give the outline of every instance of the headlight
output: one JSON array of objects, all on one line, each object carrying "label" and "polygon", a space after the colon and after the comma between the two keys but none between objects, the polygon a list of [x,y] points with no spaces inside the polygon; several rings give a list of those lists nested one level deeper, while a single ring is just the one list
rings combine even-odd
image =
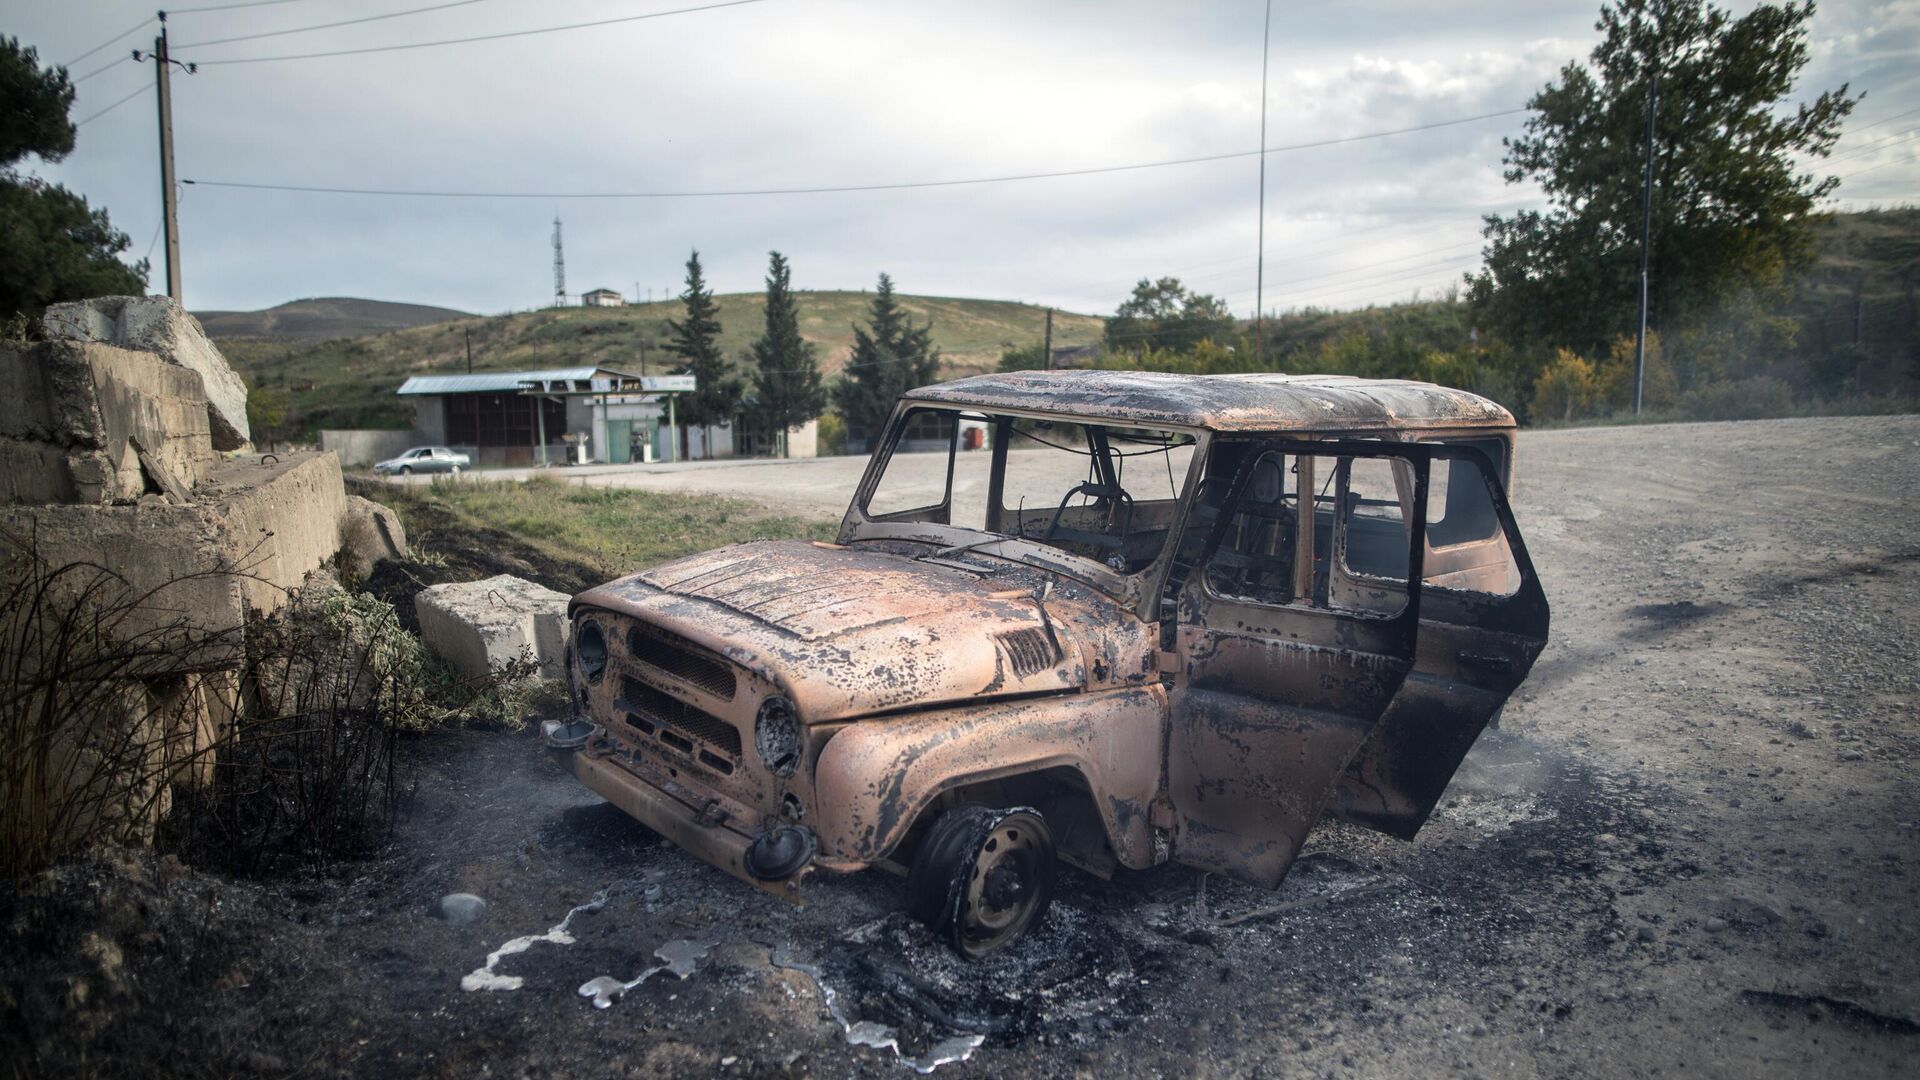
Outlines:
[{"label": "headlight", "polygon": [[764,700],[757,714],[755,729],[755,748],[762,762],[769,771],[780,777],[790,777],[795,771],[800,761],[801,751],[798,719],[791,704],[786,698],[772,696]]},{"label": "headlight", "polygon": [[585,621],[576,625],[573,647],[576,663],[582,678],[589,684],[597,684],[604,675],[607,665],[608,654],[605,638],[596,621]]}]

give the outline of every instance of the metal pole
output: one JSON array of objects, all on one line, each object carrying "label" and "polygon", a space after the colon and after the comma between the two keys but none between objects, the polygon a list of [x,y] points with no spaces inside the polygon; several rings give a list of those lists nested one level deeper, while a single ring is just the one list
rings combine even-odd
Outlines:
[{"label": "metal pole", "polygon": [[1634,416],[1642,415],[1646,344],[1649,300],[1649,272],[1651,205],[1653,190],[1654,139],[1657,104],[1657,68],[1650,59],[1644,148],[1643,203],[1640,243],[1639,301],[1635,364]]},{"label": "metal pole", "polygon": [[1257,263],[1256,276],[1256,302],[1254,316],[1256,366],[1264,368],[1264,332],[1263,321],[1264,277],[1264,198],[1265,190],[1269,38],[1271,17],[1271,0],[1266,1],[1263,28],[1259,178]]},{"label": "metal pole", "polygon": [[1053,331],[1053,310],[1050,306],[1046,311],[1044,344],[1043,348],[1044,352],[1044,370],[1053,370],[1054,366],[1052,341]]},{"label": "metal pole", "polygon": [[182,302],[180,250],[171,112],[170,73],[171,66],[164,12],[161,16],[161,31],[155,42],[154,56],[156,69],[164,228],[167,295],[177,303]]},{"label": "metal pole", "polygon": [[668,459],[670,463],[678,462],[678,442],[679,434],[675,410],[676,394],[667,394],[669,437],[669,452]]},{"label": "metal pole", "polygon": [[465,341],[466,363],[466,371],[468,375],[472,374],[472,356],[470,328],[463,328],[463,332]]}]

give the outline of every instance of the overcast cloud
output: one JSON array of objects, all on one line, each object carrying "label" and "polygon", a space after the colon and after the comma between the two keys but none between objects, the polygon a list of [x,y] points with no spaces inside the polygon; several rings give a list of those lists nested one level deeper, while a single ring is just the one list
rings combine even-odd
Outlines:
[{"label": "overcast cloud", "polygon": [[[1251,150],[1258,139],[1261,0],[1208,3],[817,0],[767,0],[738,7],[539,36],[338,58],[209,66],[174,79],[178,173],[183,179],[386,189],[515,192],[670,191],[892,183],[1085,168]],[[1250,313],[1254,297],[1257,161],[1245,159],[1093,176],[904,191],[698,199],[405,198],[184,187],[181,206],[185,299],[195,309],[263,307],[302,296],[351,295],[493,312],[542,306],[552,296],[551,219],[564,219],[568,290],[675,291],[688,249],[698,246],[718,291],[759,289],[769,248],[787,253],[801,288],[866,288],[883,269],[907,292],[1014,299],[1108,312],[1139,276],[1175,274]],[[1432,293],[1475,265],[1480,213],[1534,204],[1534,194],[1502,183],[1500,141],[1524,120],[1518,115],[1268,157],[1266,306],[1352,306]],[[1274,4],[1268,142],[1277,147],[1513,109],[1594,43],[1595,2],[1402,3]],[[1830,170],[1847,178],[1838,207],[1920,202],[1920,113],[1864,128],[1920,106],[1920,0],[1827,2],[1816,15],[1809,92],[1849,81],[1870,93]],[[193,42],[428,6],[433,0],[294,0],[248,9],[172,15],[177,57],[206,61],[463,37],[671,9],[699,0],[488,0],[373,23],[195,49]],[[154,102],[149,91],[84,126],[74,155],[43,172],[105,206],[161,280]],[[6,29],[61,63],[136,23],[150,6],[131,0],[4,0]],[[81,83],[75,118],[88,117],[152,81],[151,65],[125,62]],[[73,65],[81,76],[152,42],[147,31]]]}]

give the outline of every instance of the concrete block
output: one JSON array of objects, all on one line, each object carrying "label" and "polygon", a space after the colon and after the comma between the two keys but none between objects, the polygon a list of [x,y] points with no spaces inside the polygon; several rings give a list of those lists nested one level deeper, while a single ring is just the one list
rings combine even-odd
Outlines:
[{"label": "concrete block", "polygon": [[242,636],[249,610],[267,614],[279,610],[307,574],[330,560],[338,547],[345,495],[336,459],[326,452],[307,452],[264,467],[253,460],[227,462],[206,475],[191,505],[174,505],[153,496],[122,506],[62,504],[0,507],[0,555],[37,551],[43,562],[77,567],[63,579],[73,596],[88,587],[145,598],[137,610],[120,614],[114,632],[120,639],[152,647],[171,670],[205,670],[236,665],[243,653]]},{"label": "concrete block", "polygon": [[219,459],[212,446],[204,391],[198,374],[166,363],[153,355],[106,345],[66,341],[0,350],[0,463],[8,474],[0,483],[0,502],[129,502],[159,488],[143,470],[134,443],[145,447],[153,460],[190,490]]},{"label": "concrete block", "polygon": [[542,677],[563,678],[569,596],[510,575],[501,575],[479,581],[431,586],[418,594],[416,604],[423,642],[464,676],[479,678],[527,654],[539,663]]},{"label": "concrete block", "polygon": [[388,507],[356,495],[348,495],[346,501],[346,510],[340,521],[339,556],[347,573],[355,578],[366,578],[378,562],[403,559],[408,555],[406,533],[398,515]]},{"label": "concrete block", "polygon": [[204,333],[197,320],[168,297],[108,296],[50,306],[43,319],[43,330],[48,339],[107,342],[157,354],[167,362],[199,373],[204,384],[213,445],[218,450],[242,449],[251,441],[246,411],[247,387]]}]

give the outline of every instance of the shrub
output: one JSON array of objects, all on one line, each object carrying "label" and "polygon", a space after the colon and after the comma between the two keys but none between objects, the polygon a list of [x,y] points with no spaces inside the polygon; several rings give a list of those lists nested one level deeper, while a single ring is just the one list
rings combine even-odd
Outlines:
[{"label": "shrub", "polygon": [[1792,415],[1795,410],[1792,392],[1785,382],[1770,376],[1758,376],[1749,378],[1720,382],[1710,382],[1687,391],[1681,398],[1681,412],[1687,418],[1700,420],[1744,420]]}]

